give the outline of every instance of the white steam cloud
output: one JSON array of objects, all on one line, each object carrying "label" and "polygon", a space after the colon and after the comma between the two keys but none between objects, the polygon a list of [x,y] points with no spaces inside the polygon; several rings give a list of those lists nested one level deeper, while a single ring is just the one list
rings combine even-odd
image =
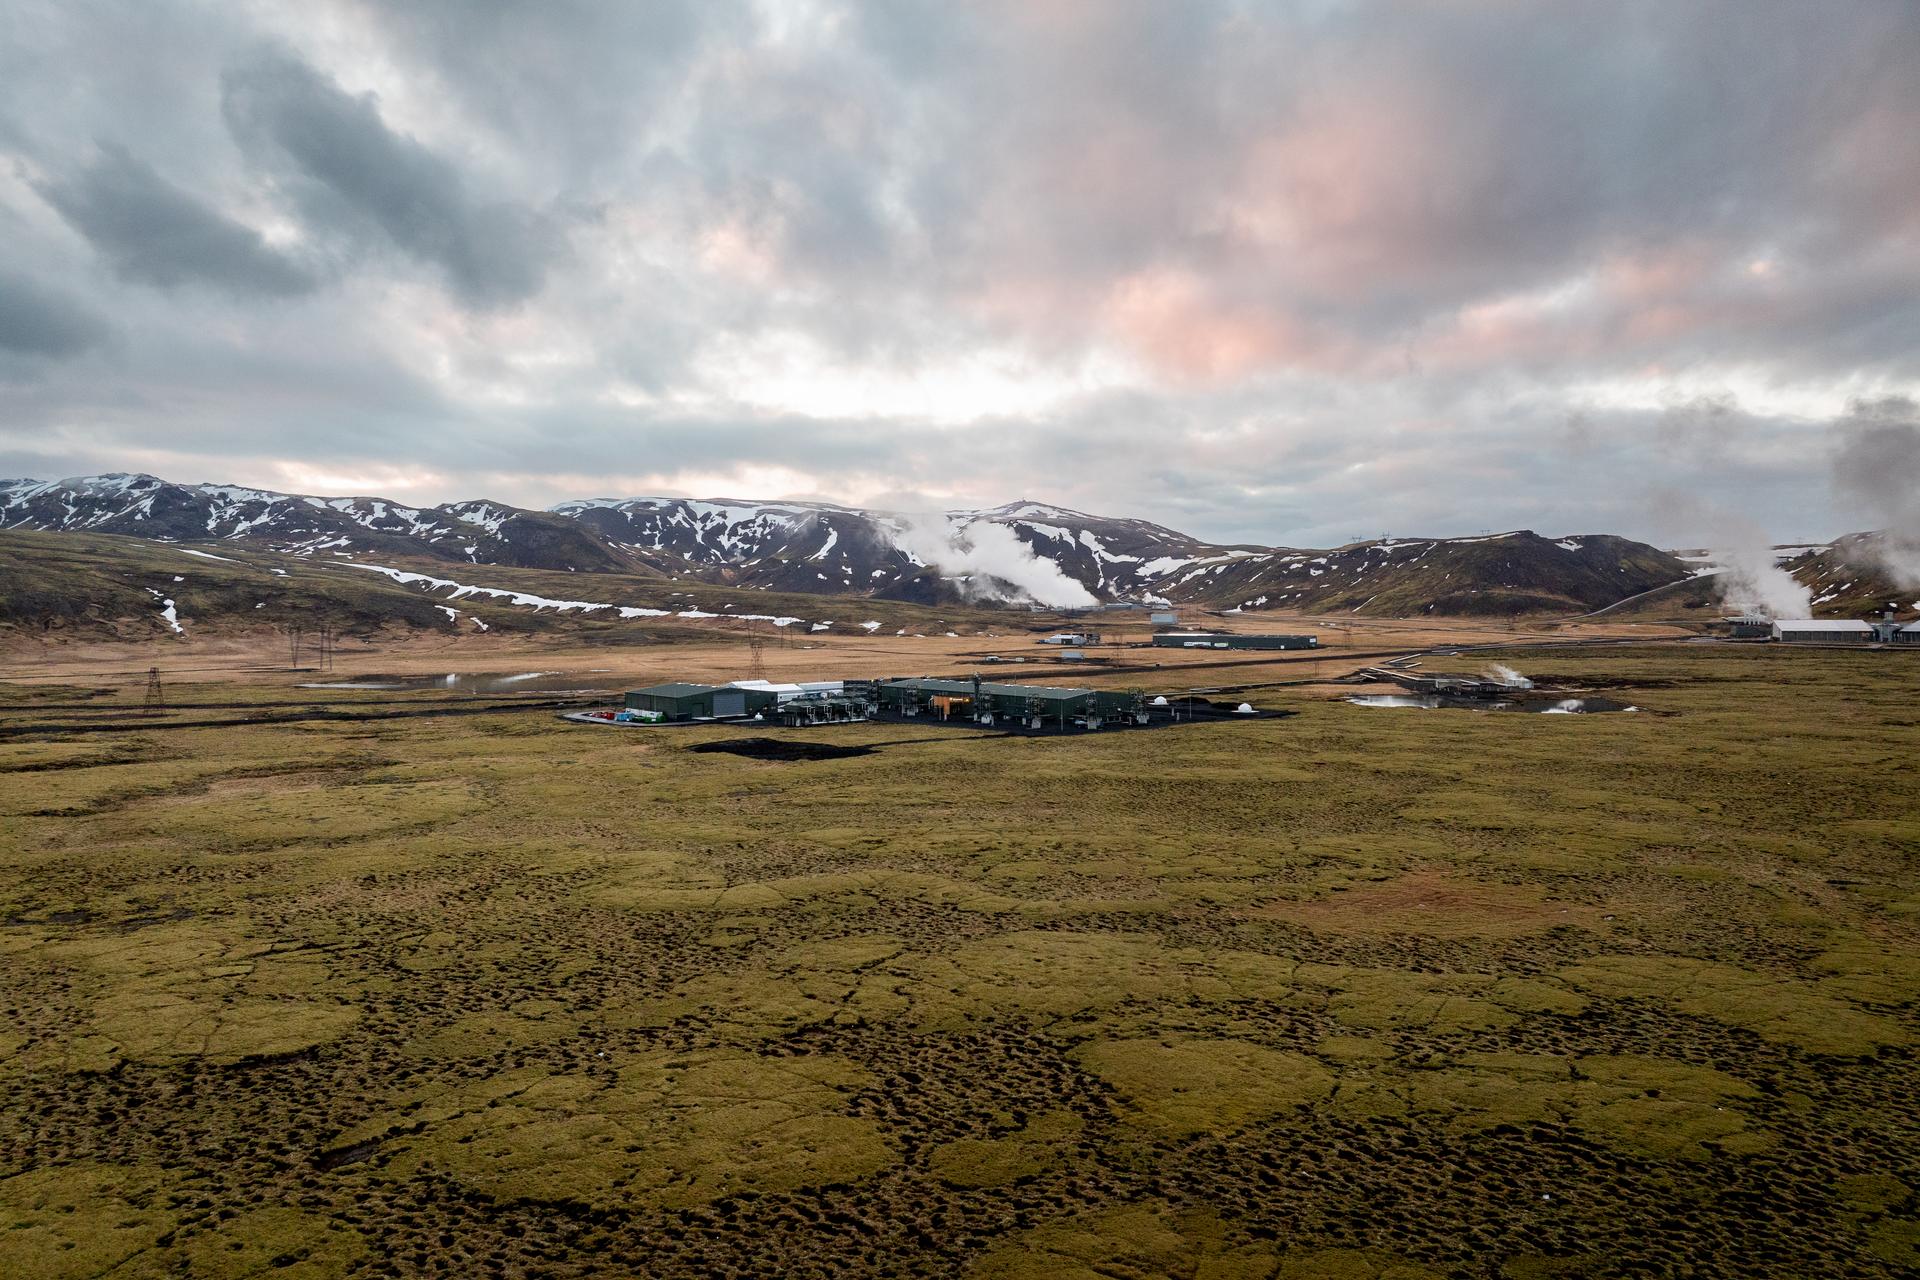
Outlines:
[{"label": "white steam cloud", "polygon": [[1510,688],[1529,689],[1533,688],[1533,682],[1508,665],[1495,663],[1490,666],[1487,673],[1497,683]]},{"label": "white steam cloud", "polygon": [[1096,596],[1052,562],[1038,557],[1010,527],[985,520],[935,515],[899,515],[893,533],[896,545],[920,562],[935,567],[945,578],[963,579],[962,590],[975,597],[1023,600],[1053,607],[1087,607],[1098,603]]},{"label": "white steam cloud", "polygon": [[1837,495],[1861,511],[1864,523],[1871,521],[1881,534],[1864,549],[1903,587],[1920,587],[1920,405],[1903,396],[1870,401],[1856,401],[1838,425],[1839,441],[1832,459],[1831,479]]},{"label": "white steam cloud", "polygon": [[1653,494],[1661,519],[1682,524],[1689,529],[1705,531],[1710,559],[1720,567],[1715,579],[1725,605],[1732,611],[1774,618],[1805,618],[1812,615],[1811,591],[1780,566],[1767,532],[1747,518],[1725,510],[1688,492],[1664,487]]},{"label": "white steam cloud", "polygon": [[1712,549],[1715,559],[1725,566],[1718,579],[1723,600],[1733,611],[1773,618],[1805,618],[1812,615],[1811,591],[1777,563],[1772,547],[1756,527],[1746,526],[1747,536],[1723,542]]}]

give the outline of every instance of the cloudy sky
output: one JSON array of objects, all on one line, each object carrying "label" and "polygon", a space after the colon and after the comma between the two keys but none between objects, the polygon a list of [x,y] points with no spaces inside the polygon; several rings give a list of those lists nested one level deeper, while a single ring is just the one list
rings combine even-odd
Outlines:
[{"label": "cloudy sky", "polygon": [[1235,2],[728,3],[0,0],[0,475],[47,478],[109,470],[426,502],[481,495],[532,506],[570,497],[656,493],[976,505],[1027,497],[1157,519],[1208,537],[1311,544],[1384,534],[1618,531],[1674,543],[1735,510],[1784,541],[1866,526],[1828,481],[1832,443],[1861,421],[1909,421],[1920,383],[1920,6],[1909,0],[1500,0]]}]

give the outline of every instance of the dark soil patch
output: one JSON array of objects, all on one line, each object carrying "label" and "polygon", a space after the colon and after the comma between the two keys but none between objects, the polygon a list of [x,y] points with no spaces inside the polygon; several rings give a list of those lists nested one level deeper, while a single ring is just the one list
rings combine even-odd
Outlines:
[{"label": "dark soil patch", "polygon": [[381,1144],[380,1139],[372,1139],[349,1146],[321,1151],[312,1158],[315,1168],[323,1172],[330,1172],[336,1169],[366,1161],[373,1156]]},{"label": "dark soil patch", "polygon": [[699,744],[688,749],[698,753],[723,753],[761,760],[789,762],[848,758],[872,754],[876,748],[870,745],[840,746],[822,743],[760,737],[723,740]]},{"label": "dark soil patch", "polygon": [[82,908],[49,912],[43,917],[37,918],[25,915],[9,915],[0,923],[10,927],[47,924],[66,926],[90,923],[95,918],[93,913],[89,910]]}]

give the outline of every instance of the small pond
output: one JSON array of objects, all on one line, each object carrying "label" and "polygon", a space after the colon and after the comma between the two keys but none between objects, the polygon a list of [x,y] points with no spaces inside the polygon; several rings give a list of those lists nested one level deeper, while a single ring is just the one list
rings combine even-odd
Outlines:
[{"label": "small pond", "polygon": [[335,681],[302,683],[299,688],[320,690],[405,691],[425,691],[438,690],[469,695],[495,695],[515,693],[547,693],[610,689],[623,686],[614,673],[605,671],[571,672],[532,671],[512,672],[450,673],[442,675],[363,675]]},{"label": "small pond", "polygon": [[1546,714],[1592,714],[1640,711],[1639,707],[1613,699],[1589,696],[1559,698],[1552,695],[1515,698],[1478,698],[1406,693],[1351,695],[1345,700],[1354,705],[1369,707],[1398,707],[1432,709],[1461,709],[1485,711],[1513,711]]}]

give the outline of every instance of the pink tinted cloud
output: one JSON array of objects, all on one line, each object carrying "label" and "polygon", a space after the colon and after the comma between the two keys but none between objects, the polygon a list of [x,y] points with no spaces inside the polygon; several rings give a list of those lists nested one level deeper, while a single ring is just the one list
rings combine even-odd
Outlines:
[{"label": "pink tinted cloud", "polygon": [[1787,313],[1773,265],[1755,271],[1756,253],[1747,247],[1692,238],[1676,243],[1613,252],[1578,274],[1538,288],[1474,300],[1432,321],[1412,347],[1420,366],[1434,371],[1467,371],[1503,366],[1538,366],[1581,361],[1619,361],[1631,365],[1652,356],[1684,351],[1687,345],[1782,321]]},{"label": "pink tinted cloud", "polygon": [[1268,369],[1329,362],[1333,354],[1308,328],[1281,308],[1221,299],[1210,291],[1210,282],[1196,273],[1174,268],[1154,268],[1123,277],[1109,290],[1102,313],[1106,330],[1147,366],[1168,379],[1183,382],[1214,382],[1230,380]]},{"label": "pink tinted cloud", "polygon": [[1447,236],[1456,201],[1448,189],[1458,181],[1437,167],[1444,141],[1435,134],[1433,104],[1409,86],[1375,86],[1363,93],[1348,89],[1310,95],[1282,125],[1251,136],[1240,150],[1222,198],[1223,223],[1242,255],[1262,261],[1297,287],[1332,296],[1424,269]]},{"label": "pink tinted cloud", "polygon": [[1870,213],[1880,225],[1908,237],[1920,236],[1920,90],[1910,84],[1886,93],[1842,126],[1824,158],[1823,175],[1845,192],[1850,210]]}]

